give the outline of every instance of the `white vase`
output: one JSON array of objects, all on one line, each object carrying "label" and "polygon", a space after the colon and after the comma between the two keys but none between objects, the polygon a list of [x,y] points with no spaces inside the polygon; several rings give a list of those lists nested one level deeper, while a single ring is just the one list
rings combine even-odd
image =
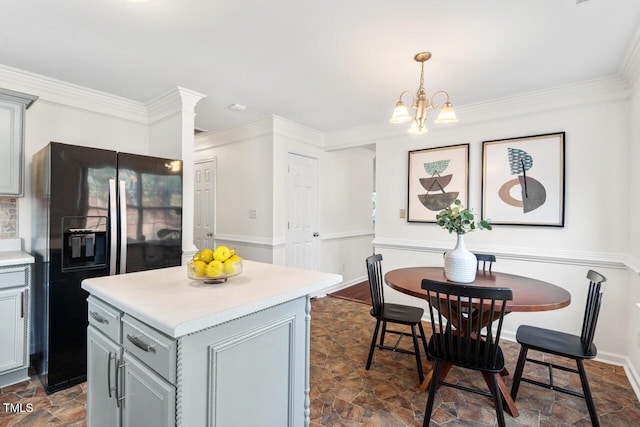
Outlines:
[{"label": "white vase", "polygon": [[451,281],[461,283],[472,283],[475,279],[477,267],[477,259],[473,253],[466,249],[463,236],[462,234],[458,234],[456,247],[452,250],[445,253],[444,260],[444,269],[446,278]]}]

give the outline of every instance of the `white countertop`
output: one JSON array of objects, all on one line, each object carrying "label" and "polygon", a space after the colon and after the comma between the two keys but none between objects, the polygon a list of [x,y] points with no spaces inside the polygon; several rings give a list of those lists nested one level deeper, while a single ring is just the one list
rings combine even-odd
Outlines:
[{"label": "white countertop", "polygon": [[230,278],[223,284],[204,284],[187,278],[187,266],[176,267],[105,277],[86,279],[82,282],[82,288],[104,301],[120,309],[126,313],[170,336],[176,338],[309,294],[315,293],[341,282],[341,275],[298,269],[251,261],[243,260],[243,274]]},{"label": "white countertop", "polygon": [[34,258],[29,254],[21,250],[22,245],[21,239],[0,239],[0,267],[4,267],[13,265],[34,264]]}]

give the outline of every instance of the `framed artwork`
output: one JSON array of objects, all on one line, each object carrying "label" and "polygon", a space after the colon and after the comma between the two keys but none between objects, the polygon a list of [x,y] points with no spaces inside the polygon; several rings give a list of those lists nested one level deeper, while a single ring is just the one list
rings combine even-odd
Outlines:
[{"label": "framed artwork", "polygon": [[468,203],[469,163],[469,144],[455,145],[435,148],[409,151],[408,156],[408,199],[407,218],[408,222],[416,222],[435,223],[435,217],[442,210],[453,204],[456,199],[460,199],[466,207]]},{"label": "framed artwork", "polygon": [[565,132],[555,133],[483,142],[482,210],[481,215],[482,219],[490,219],[492,224],[552,226],[564,227],[565,157],[564,159]]}]

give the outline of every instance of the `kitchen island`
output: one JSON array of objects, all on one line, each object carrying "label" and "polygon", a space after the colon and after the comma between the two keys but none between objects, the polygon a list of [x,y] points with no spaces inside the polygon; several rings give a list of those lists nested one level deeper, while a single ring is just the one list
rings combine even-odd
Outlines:
[{"label": "kitchen island", "polygon": [[309,426],[309,374],[310,296],[341,282],[341,275],[296,269],[244,260],[243,273],[222,284],[206,284],[188,279],[185,266],[83,280],[82,287],[89,292],[88,365],[88,425],[224,426]]}]

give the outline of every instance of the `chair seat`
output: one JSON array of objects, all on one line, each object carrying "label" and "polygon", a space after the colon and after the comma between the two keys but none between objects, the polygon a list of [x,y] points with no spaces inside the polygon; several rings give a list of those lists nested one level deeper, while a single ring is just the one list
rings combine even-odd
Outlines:
[{"label": "chair seat", "polygon": [[591,344],[588,354],[584,352],[583,345],[579,336],[552,330],[527,325],[523,325],[518,328],[516,336],[517,342],[532,349],[565,357],[585,359],[591,359],[595,357],[597,353],[596,345]]},{"label": "chair seat", "polygon": [[422,319],[424,312],[422,308],[404,305],[388,303],[384,303],[380,314],[376,316],[372,309],[371,315],[381,320],[389,321],[395,323],[410,325],[420,323]]},{"label": "chair seat", "polygon": [[[458,342],[454,339],[452,343],[454,355],[446,354],[440,354],[443,350],[441,345],[441,352],[438,351],[435,344],[435,340],[440,339],[447,339],[445,335],[439,333],[431,336],[428,347],[428,352],[431,357],[435,359],[450,363],[454,360],[456,365],[475,370],[479,370],[496,373],[500,372],[504,369],[505,363],[502,349],[498,346],[497,351],[497,355],[495,364],[490,364],[483,362],[483,356],[486,349],[486,341],[480,340],[471,340],[471,352],[468,348],[458,349]],[[476,355],[475,347],[479,342],[480,348]]]}]

